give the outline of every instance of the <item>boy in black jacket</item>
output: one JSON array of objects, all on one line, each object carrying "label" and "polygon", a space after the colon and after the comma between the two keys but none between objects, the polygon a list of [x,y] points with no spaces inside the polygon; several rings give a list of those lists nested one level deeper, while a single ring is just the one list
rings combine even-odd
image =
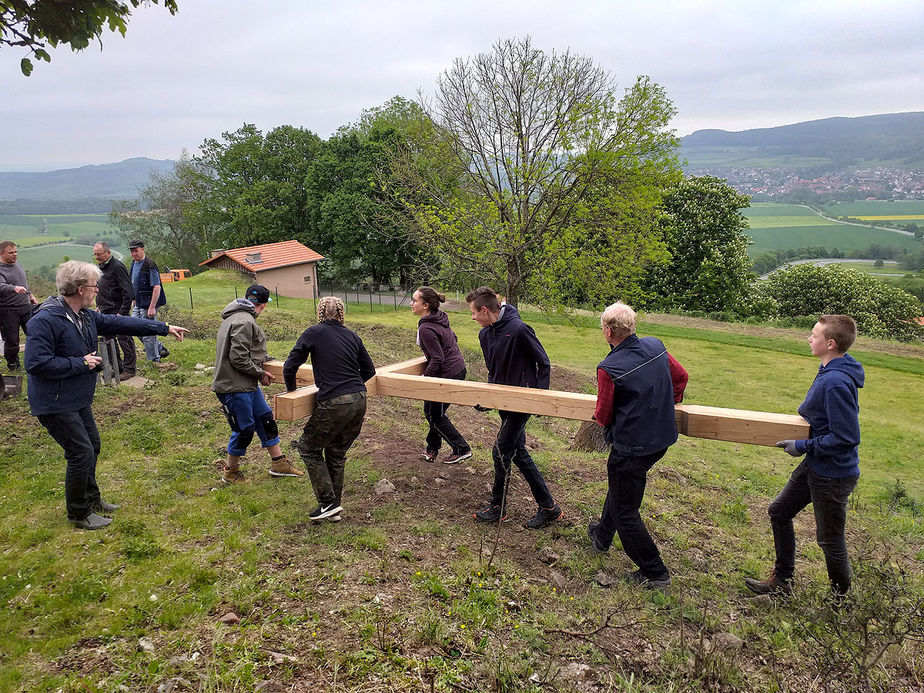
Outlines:
[{"label": "boy in black jacket", "polygon": [[[516,308],[506,304],[502,307],[495,292],[484,285],[466,295],[473,319],[482,327],[479,337],[491,383],[548,389],[550,381],[550,364],[547,354],[532,329],[522,321]],[[474,513],[475,519],[482,522],[498,522],[506,519],[506,502],[511,462],[516,465],[526,480],[539,507],[538,512],[525,524],[530,529],[540,529],[563,516],[563,511],[555,502],[541,473],[536,466],[525,446],[525,425],[531,415],[517,412],[499,411],[501,427],[492,451],[495,473],[490,504]]]}]

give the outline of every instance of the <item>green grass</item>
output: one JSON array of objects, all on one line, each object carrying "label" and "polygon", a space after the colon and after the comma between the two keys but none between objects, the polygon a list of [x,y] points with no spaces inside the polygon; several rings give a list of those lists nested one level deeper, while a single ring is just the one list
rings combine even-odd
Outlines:
[{"label": "green grass", "polygon": [[[566,513],[565,521],[536,534],[518,526],[534,509],[521,478],[511,482],[511,523],[502,525],[499,548],[489,569],[486,561],[496,534],[470,520],[469,511],[484,500],[497,417],[454,406],[449,413],[476,450],[469,465],[428,465],[417,458],[426,433],[419,403],[373,396],[362,436],[348,456],[344,522],[314,526],[306,518],[314,502],[307,479],[269,479],[264,454],[254,447],[243,463],[253,482],[244,487],[220,488],[213,460],[220,457],[229,433],[206,376],[194,372],[195,363],[212,363],[218,312],[234,295],[234,274],[210,271],[182,283],[194,292],[195,312],[174,308],[177,317],[194,321],[204,337],[169,345],[179,370],[161,373],[139,361],[151,383],[145,390],[99,387],[94,407],[104,443],[97,473],[106,498],[124,503],[110,529],[93,534],[70,531],[63,517],[63,454],[18,399],[3,401],[4,465],[0,465],[0,690],[153,690],[172,681],[199,690],[252,690],[261,682],[319,690],[458,690],[539,690],[528,678],[547,682],[544,690],[571,690],[562,670],[572,661],[589,664],[605,690],[775,690],[776,682],[766,662],[771,651],[791,690],[806,690],[822,676],[813,643],[794,634],[802,606],[761,606],[745,595],[741,578],[764,573],[772,563],[772,538],[765,509],[792,470],[793,460],[775,449],[683,437],[651,472],[642,512],[675,576],[668,594],[596,585],[598,570],[615,575],[633,568],[616,544],[606,556],[588,551],[585,524],[598,512],[606,489],[604,455],[569,450],[576,423],[547,417],[530,421],[528,445]],[[920,442],[924,436],[924,359],[858,351],[869,381],[861,393],[862,475],[848,518],[850,554],[903,568],[921,590],[924,530],[921,511],[897,503],[896,479],[908,498],[924,500]],[[818,367],[801,335],[769,337],[642,322],[639,332],[660,336],[691,373],[686,402],[792,413],[801,401]],[[546,323],[540,315],[525,312],[557,367],[552,377],[588,384],[607,347],[591,317],[576,326]],[[347,323],[362,335],[377,365],[416,355],[415,320],[409,311],[350,306]],[[274,356],[284,357],[314,304],[285,297],[262,314]],[[810,512],[798,520],[800,588],[825,582]],[[919,655],[911,649],[889,653],[883,672],[891,690],[910,691],[924,673]],[[485,378],[477,346],[477,326],[465,312],[451,314],[473,378]],[[719,632],[732,632],[747,641],[740,654],[697,649]],[[399,493],[379,498],[371,488],[383,476],[393,480]],[[587,639],[551,631],[593,632],[612,612],[614,627]],[[284,445],[299,433],[302,422],[279,422]],[[566,588],[555,590],[547,580],[552,569],[566,577]],[[559,556],[553,567],[536,559],[543,547]],[[228,610],[242,617],[235,627],[216,622]],[[436,474],[446,471],[451,479],[440,487]],[[152,642],[153,653],[141,649],[140,637]]]},{"label": "green grass", "polygon": [[795,205],[768,203],[757,203],[743,212],[751,224],[747,233],[755,242],[748,250],[752,257],[769,250],[780,250],[810,247],[823,247],[830,251],[836,248],[841,251],[864,250],[874,243],[906,249],[916,249],[920,243],[912,237],[892,232],[826,221],[806,208]]},{"label": "green grass", "polygon": [[78,245],[71,243],[54,244],[35,247],[25,247],[19,248],[18,261],[26,270],[34,270],[42,266],[55,266],[63,261],[65,257],[74,260],[80,260],[88,262],[94,262],[91,245]]},{"label": "green grass", "polygon": [[[900,216],[905,215],[915,215],[924,214],[924,200],[890,201],[880,201],[860,201],[840,203],[823,207],[824,211],[834,216],[848,216],[852,217],[894,215]],[[919,227],[922,224],[918,222]]]},{"label": "green grass", "polygon": [[[114,236],[116,229],[109,224],[108,216],[104,214],[85,214],[83,215],[0,215],[0,240],[14,240],[21,245],[32,245],[57,240],[63,240],[68,237],[73,238],[88,236],[96,238]],[[47,232],[44,236],[40,232],[44,221],[47,225]]]}]

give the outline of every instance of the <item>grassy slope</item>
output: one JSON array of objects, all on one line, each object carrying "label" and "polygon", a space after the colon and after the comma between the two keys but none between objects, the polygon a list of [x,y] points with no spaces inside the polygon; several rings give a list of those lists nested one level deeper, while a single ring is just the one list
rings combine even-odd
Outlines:
[{"label": "grassy slope", "polygon": [[[792,459],[774,449],[682,438],[652,472],[643,512],[675,575],[675,587],[667,595],[596,586],[593,576],[602,569],[614,574],[632,567],[617,547],[606,557],[589,554],[583,526],[598,512],[605,486],[601,455],[567,451],[576,424],[544,417],[529,424],[529,444],[567,513],[565,522],[539,534],[504,524],[497,556],[490,570],[483,555],[495,534],[473,524],[466,513],[484,500],[496,417],[454,407],[452,416],[476,447],[470,469],[429,467],[416,457],[425,432],[418,404],[373,397],[363,435],[349,457],[344,522],[317,527],[305,522],[313,501],[307,479],[269,480],[258,450],[246,459],[255,481],[244,488],[217,488],[214,464],[228,435],[205,376],[193,373],[194,363],[214,360],[214,340],[198,339],[170,346],[180,370],[161,374],[143,366],[154,383],[143,391],[100,388],[94,405],[104,441],[98,474],[106,496],[124,504],[110,530],[93,534],[70,531],[63,520],[62,453],[35,422],[22,399],[2,403],[6,465],[0,466],[0,606],[0,690],[111,690],[120,685],[139,691],[180,677],[179,686],[202,690],[252,690],[257,681],[270,680],[297,690],[407,690],[438,689],[490,690],[531,686],[525,679],[534,672],[567,691],[573,684],[558,670],[572,660],[591,665],[594,677],[620,690],[696,690],[718,685],[747,690],[769,690],[776,680],[765,658],[772,646],[778,671],[794,690],[807,690],[817,669],[808,644],[792,630],[798,615],[748,599],[740,584],[742,576],[763,573],[771,563],[772,541],[764,509],[792,468]],[[882,506],[887,484],[899,478],[918,500],[924,495],[920,441],[924,432],[921,360],[861,351],[869,382],[862,394],[863,476],[849,518],[851,552],[885,556],[921,577],[924,534],[920,513]],[[639,332],[659,335],[692,373],[687,402],[793,412],[817,368],[799,335],[767,337],[647,323]],[[598,327],[550,325],[527,313],[554,362],[577,373],[556,372],[552,385],[591,390],[594,365],[605,351]],[[369,312],[353,306],[348,321],[362,333],[377,364],[415,355],[414,321],[408,311]],[[192,279],[197,312],[176,315],[209,332],[234,289],[213,272]],[[285,298],[260,319],[275,337],[270,352],[283,357],[312,306]],[[798,521],[801,575],[819,583],[825,574],[810,518]],[[923,674],[920,655],[908,649],[887,658],[893,690],[911,690]],[[475,378],[485,377],[477,355],[476,325],[461,312],[451,316]],[[748,642],[745,651],[721,655],[699,649],[698,633],[733,632]],[[546,630],[592,631],[615,608],[618,628],[585,641]],[[518,523],[532,512],[524,484],[513,481],[511,512]],[[371,486],[385,475],[399,488],[395,496],[374,496]],[[215,619],[230,609],[244,617],[241,626],[220,626]],[[283,442],[297,436],[299,423],[280,423]],[[558,554],[552,568],[536,559],[540,548]],[[559,591],[547,582],[554,568],[567,582]],[[142,636],[154,643],[152,654],[138,646]],[[437,489],[442,471],[451,478]]]},{"label": "grassy slope", "polygon": [[767,250],[820,246],[830,250],[836,248],[844,252],[854,249],[865,249],[873,243],[910,249],[916,248],[919,242],[914,238],[896,233],[826,221],[805,208],[799,206],[770,203],[757,203],[744,211],[750,223],[748,234],[755,242],[748,250],[752,257]]}]

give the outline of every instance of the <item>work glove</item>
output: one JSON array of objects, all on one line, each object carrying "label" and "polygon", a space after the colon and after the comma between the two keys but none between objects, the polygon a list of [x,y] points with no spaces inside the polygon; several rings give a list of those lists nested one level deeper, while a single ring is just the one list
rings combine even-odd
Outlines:
[{"label": "work glove", "polygon": [[802,455],[805,453],[799,452],[796,445],[797,441],[792,439],[785,440],[779,441],[774,444],[778,447],[783,448],[786,453],[792,456],[797,457]]}]

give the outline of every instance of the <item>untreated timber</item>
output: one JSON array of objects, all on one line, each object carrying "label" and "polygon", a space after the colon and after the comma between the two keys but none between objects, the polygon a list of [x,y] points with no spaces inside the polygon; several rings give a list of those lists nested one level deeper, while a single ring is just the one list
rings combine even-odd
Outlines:
[{"label": "untreated timber", "polygon": [[[377,374],[366,383],[370,394],[464,405],[478,405],[488,408],[588,421],[592,420],[596,402],[594,395],[419,376],[424,362],[421,357],[377,369]],[[809,437],[809,424],[799,416],[783,414],[682,404],[675,407],[678,431],[687,436],[752,444],[773,446],[776,441],[789,438],[802,439]],[[313,409],[317,388],[309,387],[276,397],[276,417],[281,420],[296,420],[308,416]]]}]

